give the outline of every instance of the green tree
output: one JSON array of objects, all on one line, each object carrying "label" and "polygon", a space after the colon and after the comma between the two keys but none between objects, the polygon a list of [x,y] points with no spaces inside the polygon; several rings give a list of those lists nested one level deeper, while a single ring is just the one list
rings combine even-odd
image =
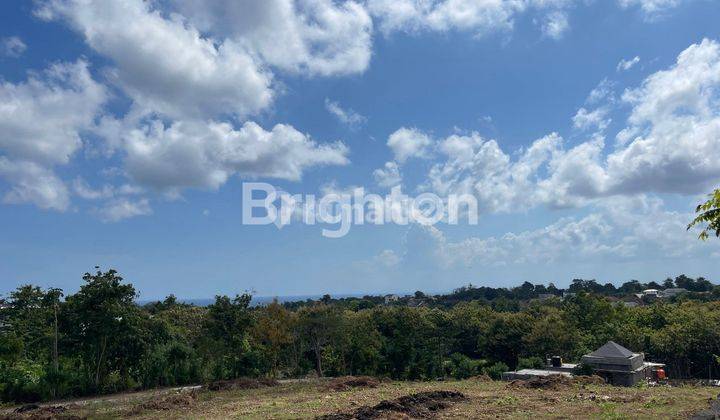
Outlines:
[{"label": "green tree", "polygon": [[86,273],[83,277],[85,283],[76,294],[67,297],[63,320],[64,327],[67,332],[67,344],[72,351],[79,356],[93,390],[99,390],[108,374],[115,373],[126,378],[134,362],[138,362],[144,351],[140,309],[134,303],[136,293],[132,284],[123,284],[123,278],[118,275],[116,271],[112,269],[104,273],[98,270],[95,274]]},{"label": "green tree", "polygon": [[333,337],[337,332],[341,324],[341,319],[337,310],[332,306],[320,303],[313,306],[301,309],[298,314],[298,327],[300,332],[307,342],[314,356],[315,368],[318,376],[323,377],[323,372],[322,359],[323,351]]},{"label": "green tree", "polygon": [[710,234],[714,233],[716,237],[720,237],[720,189],[716,189],[713,193],[709,194],[709,198],[706,202],[699,204],[696,208],[697,217],[687,226],[688,230],[697,225],[705,225],[699,234],[699,238],[703,240],[707,240]]}]

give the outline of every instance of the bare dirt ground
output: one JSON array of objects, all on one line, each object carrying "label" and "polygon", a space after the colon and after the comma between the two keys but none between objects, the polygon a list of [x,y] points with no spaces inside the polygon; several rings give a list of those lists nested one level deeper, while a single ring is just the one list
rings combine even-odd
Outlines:
[{"label": "bare dirt ground", "polygon": [[460,381],[410,382],[364,381],[352,382],[358,386],[332,386],[333,380],[282,381],[247,387],[229,386],[216,391],[194,388],[159,390],[45,404],[42,408],[14,414],[15,406],[0,411],[0,418],[99,418],[171,418],[204,419],[249,418],[266,419],[313,418],[324,416],[329,419],[372,418],[571,418],[633,419],[688,418],[708,408],[720,391],[717,387],[684,386],[678,387],[644,387],[622,388],[587,382],[567,381],[541,385],[491,381],[483,378]]}]

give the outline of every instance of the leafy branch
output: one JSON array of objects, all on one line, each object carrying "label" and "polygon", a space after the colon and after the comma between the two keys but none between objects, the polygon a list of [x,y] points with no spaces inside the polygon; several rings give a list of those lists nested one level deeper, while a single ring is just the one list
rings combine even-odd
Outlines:
[{"label": "leafy branch", "polygon": [[699,237],[702,241],[708,239],[710,233],[714,232],[716,237],[720,237],[720,189],[716,189],[713,193],[709,194],[710,199],[704,203],[697,206],[696,210],[697,216],[687,227],[688,230],[699,224],[707,224],[701,232],[700,231]]}]

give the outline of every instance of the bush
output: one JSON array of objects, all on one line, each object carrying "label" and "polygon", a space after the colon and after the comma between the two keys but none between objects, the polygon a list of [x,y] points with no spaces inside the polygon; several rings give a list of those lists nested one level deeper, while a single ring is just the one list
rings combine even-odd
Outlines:
[{"label": "bush", "polygon": [[25,360],[21,360],[13,364],[9,364],[4,362],[0,362],[0,398],[6,402],[33,402],[40,401],[44,396],[42,384],[43,366],[40,364]]},{"label": "bush", "polygon": [[545,368],[545,363],[542,358],[535,356],[531,357],[525,358],[519,358],[517,368],[518,370],[523,369],[541,369]]},{"label": "bush", "polygon": [[594,370],[590,365],[581,363],[576,366],[573,370],[572,374],[579,376],[591,376],[594,374]]},{"label": "bush", "polygon": [[503,373],[509,370],[509,368],[506,364],[501,362],[497,362],[497,363],[485,368],[483,372],[485,374],[496,380],[500,379],[502,374]]},{"label": "bush", "polygon": [[456,379],[465,379],[480,374],[486,362],[485,360],[480,360],[472,359],[465,355],[458,353],[452,353],[444,365],[446,375],[448,375]]}]

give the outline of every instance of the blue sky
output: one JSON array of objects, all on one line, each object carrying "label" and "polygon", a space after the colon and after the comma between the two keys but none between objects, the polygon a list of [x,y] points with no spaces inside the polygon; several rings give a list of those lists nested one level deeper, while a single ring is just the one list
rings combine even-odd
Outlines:
[{"label": "blue sky", "polygon": [[[508,287],[526,281],[566,285],[576,276],[619,284],[630,279],[657,280],[682,273],[719,279],[720,246],[716,241],[703,243],[685,229],[695,204],[720,181],[720,8],[711,0],[540,1],[374,0],[350,2],[324,0],[218,1],[210,5],[189,0],[105,2],[55,1],[3,1],[0,11],[0,294],[27,282],[76,290],[83,272],[97,265],[116,268],[148,299],[172,293],[190,299],[254,289],[259,295],[449,290],[466,283]],[[265,181],[292,193],[314,194],[357,187],[382,194],[396,184],[405,192],[470,193],[479,199],[482,209],[478,226],[356,226],[342,239],[323,238],[320,226],[248,226],[241,224],[243,181]]]}]

